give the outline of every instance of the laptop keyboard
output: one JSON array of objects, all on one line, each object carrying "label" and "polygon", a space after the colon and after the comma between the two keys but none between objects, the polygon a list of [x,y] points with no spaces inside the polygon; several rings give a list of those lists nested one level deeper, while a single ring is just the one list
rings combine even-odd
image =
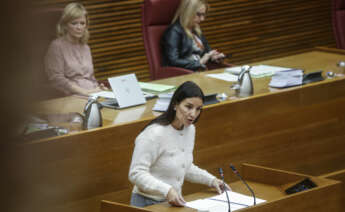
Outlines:
[{"label": "laptop keyboard", "polygon": [[[117,108],[119,106],[117,100],[114,98],[108,98],[110,99],[106,99],[103,101],[99,103],[104,107],[113,108]],[[144,92],[143,93],[143,94],[145,98],[147,101],[154,98],[155,98],[159,97],[155,94]]]}]

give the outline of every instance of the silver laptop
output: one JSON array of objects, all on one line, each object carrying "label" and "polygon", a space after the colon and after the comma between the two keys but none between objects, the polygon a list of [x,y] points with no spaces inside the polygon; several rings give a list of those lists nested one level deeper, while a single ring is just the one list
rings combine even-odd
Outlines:
[{"label": "silver laptop", "polygon": [[146,100],[142,92],[136,77],[135,74],[127,74],[129,75],[125,75],[116,77],[108,78],[108,80],[114,94],[115,98],[116,101],[113,101],[110,106],[110,102],[106,103],[109,105],[102,105],[104,106],[119,109],[125,108],[138,105],[145,104]]}]

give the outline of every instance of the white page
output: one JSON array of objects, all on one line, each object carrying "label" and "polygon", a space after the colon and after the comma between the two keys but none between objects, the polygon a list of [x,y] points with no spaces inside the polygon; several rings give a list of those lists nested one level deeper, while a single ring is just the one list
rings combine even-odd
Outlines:
[{"label": "white page", "polygon": [[97,96],[98,97],[109,98],[113,98],[114,100],[115,96],[114,93],[111,91],[99,91],[101,92],[96,92],[89,95],[95,97]]},{"label": "white page", "polygon": [[171,99],[173,95],[173,93],[163,93],[158,95],[158,98],[154,106],[153,106],[152,110],[155,111],[163,112],[167,110],[170,103]]},{"label": "white page", "polygon": [[[292,68],[281,67],[277,66],[263,65],[255,65],[257,66],[252,66],[251,70],[250,68],[250,73],[252,77],[257,78],[262,77],[271,76],[277,72],[290,69]],[[241,66],[237,66],[237,67],[226,68],[225,71],[227,73],[238,75],[241,71]]]},{"label": "white page", "polygon": [[256,65],[258,66],[253,66],[251,70],[252,71],[259,73],[262,72],[260,73],[267,72],[272,72],[274,73],[279,71],[290,70],[291,68],[275,66],[265,65]]},{"label": "white page", "polygon": [[301,85],[303,81],[303,71],[301,70],[291,70],[287,71],[282,71],[275,73],[275,74],[272,78],[270,83],[269,84],[270,87],[274,87],[279,88],[289,87],[299,85]]},{"label": "white page", "polygon": [[[254,200],[252,196],[249,196],[245,195],[235,192],[231,191],[227,191],[227,192],[229,196],[230,202],[233,202],[237,204],[241,204],[245,206],[251,206],[254,204]],[[214,199],[223,201],[227,201],[226,195],[224,191],[222,194],[213,197],[207,198],[210,199]],[[256,197],[256,201],[257,205],[259,203],[265,202],[265,200],[257,198]]]},{"label": "white page", "polygon": [[238,76],[232,74],[226,73],[219,73],[215,74],[207,74],[206,76],[222,80],[232,82],[237,82],[238,80]]},{"label": "white page", "polygon": [[158,98],[153,108],[151,109],[154,111],[156,111],[163,112],[167,110],[170,103],[170,100],[172,99],[164,98],[160,98],[159,100]]},{"label": "white page", "polygon": [[[91,93],[90,96],[97,97],[95,96],[100,97],[111,99],[115,99],[115,96],[113,91],[101,91],[99,92]],[[145,98],[147,97],[151,97],[156,95],[148,92],[146,92],[142,91],[143,94]]]},{"label": "white page", "polygon": [[221,205],[224,203],[215,201],[204,199],[197,199],[199,200],[191,201],[186,203],[185,206],[188,207],[202,211],[209,211],[210,206],[211,207],[215,207],[219,205]]},{"label": "white page", "polygon": [[235,67],[227,68],[226,67],[225,72],[236,75],[240,75],[239,74],[241,71],[241,66],[237,66]]},{"label": "white page", "polygon": [[[217,212],[228,212],[228,203],[223,201],[218,201],[207,199],[198,199],[200,200],[190,201],[192,202],[187,202],[185,206],[188,207],[195,209],[199,210],[198,211]],[[230,204],[231,210],[231,211],[235,211],[247,207],[245,206],[244,206],[236,204]]]},{"label": "white page", "polygon": [[[228,210],[228,205],[227,198],[225,192],[224,193],[209,198],[194,200],[196,201],[187,202],[185,206],[188,207],[196,209],[202,211],[223,212],[227,212]],[[253,205],[254,201],[252,196],[249,196],[238,193],[237,192],[227,191],[231,204],[231,211],[235,211],[244,208],[248,207]],[[265,200],[257,198],[256,199],[257,204],[265,202],[267,200]]]}]

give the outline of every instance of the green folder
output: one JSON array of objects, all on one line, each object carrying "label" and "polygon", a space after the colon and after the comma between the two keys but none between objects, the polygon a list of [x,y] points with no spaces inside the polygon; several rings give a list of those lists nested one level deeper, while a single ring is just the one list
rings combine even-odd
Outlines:
[{"label": "green folder", "polygon": [[176,86],[153,83],[139,82],[139,84],[142,90],[146,92],[158,94],[156,93],[162,93],[169,92],[175,89],[176,87]]}]

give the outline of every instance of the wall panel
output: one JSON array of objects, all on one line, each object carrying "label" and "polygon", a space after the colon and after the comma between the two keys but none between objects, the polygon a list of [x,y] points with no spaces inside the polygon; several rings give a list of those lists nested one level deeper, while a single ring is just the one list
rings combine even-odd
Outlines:
[{"label": "wall panel", "polygon": [[[246,0],[208,0],[211,8],[206,20],[201,26],[212,47],[226,53],[232,53],[233,57],[229,62],[236,64],[241,64],[288,55],[309,50],[315,46],[335,46],[331,25],[331,1],[317,0],[292,0],[288,1],[274,0],[258,0],[254,1]],[[91,48],[95,66],[96,78],[103,79],[112,76],[135,72],[139,80],[149,80],[149,73],[141,33],[141,5],[144,0],[81,0],[90,13],[90,29],[91,37],[89,44]],[[70,0],[36,0],[38,7],[63,7]]]}]

